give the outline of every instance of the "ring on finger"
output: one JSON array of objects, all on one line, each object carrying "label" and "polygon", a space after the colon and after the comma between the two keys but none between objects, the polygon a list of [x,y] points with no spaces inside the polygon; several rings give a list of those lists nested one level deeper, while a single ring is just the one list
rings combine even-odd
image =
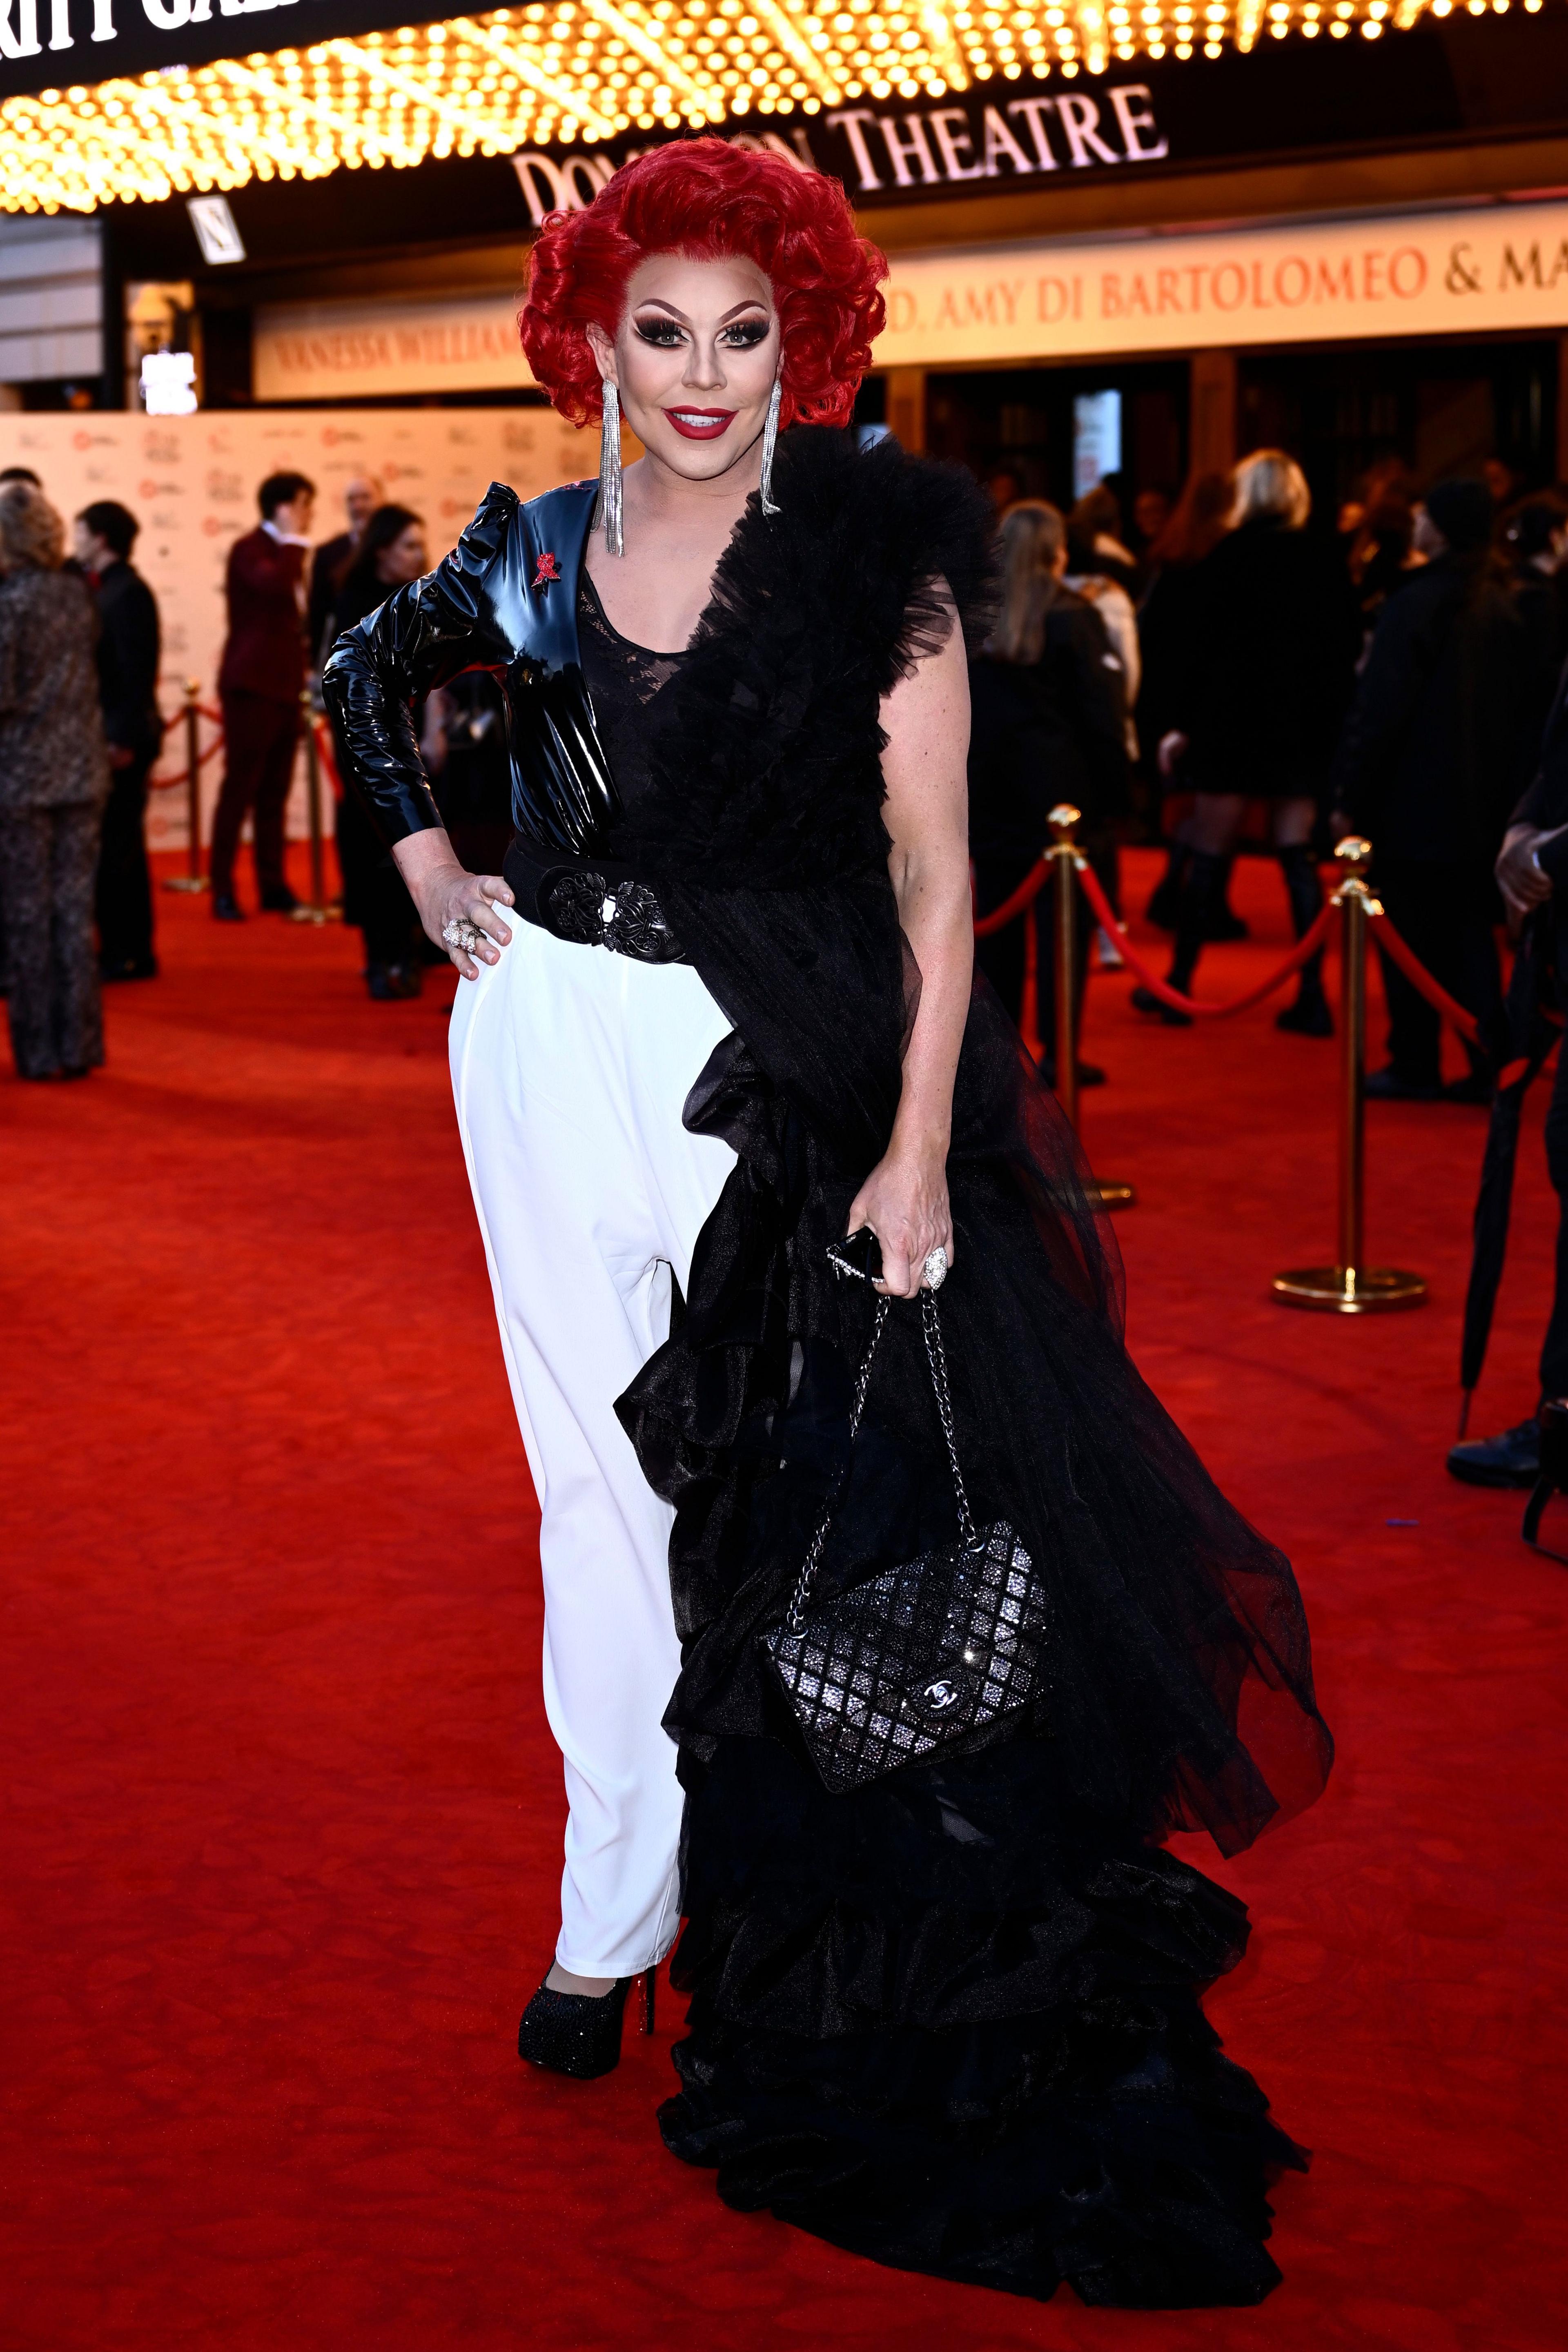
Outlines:
[{"label": "ring on finger", "polygon": [[928,1254],[923,1264],[921,1286],[933,1292],[940,1288],[947,1277],[949,1267],[948,1256],[944,1248],[938,1244]]},{"label": "ring on finger", "polygon": [[450,946],[464,951],[472,952],[479,947],[487,936],[477,923],[467,918],[453,918],[443,926],[442,938]]}]

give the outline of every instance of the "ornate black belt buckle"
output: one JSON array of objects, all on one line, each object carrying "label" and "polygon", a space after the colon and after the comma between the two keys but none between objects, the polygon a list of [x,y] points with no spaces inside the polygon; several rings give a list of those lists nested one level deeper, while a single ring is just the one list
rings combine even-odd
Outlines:
[{"label": "ornate black belt buckle", "polygon": [[571,943],[601,946],[605,944],[605,927],[602,908],[609,895],[605,877],[595,872],[574,870],[560,874],[548,881],[543,893],[543,908],[548,918],[548,926],[558,937]]},{"label": "ornate black belt buckle", "polygon": [[575,869],[557,875],[547,884],[542,898],[548,928],[558,937],[572,943],[598,946],[638,961],[661,963],[679,960],[681,952],[651,887],[632,879],[612,886],[605,876],[592,869]]}]

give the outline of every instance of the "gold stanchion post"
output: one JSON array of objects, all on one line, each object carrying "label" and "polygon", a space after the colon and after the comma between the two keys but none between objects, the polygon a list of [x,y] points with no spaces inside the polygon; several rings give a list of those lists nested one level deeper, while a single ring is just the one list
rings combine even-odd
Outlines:
[{"label": "gold stanchion post", "polygon": [[308,817],[311,875],[311,896],[310,903],[295,908],[292,919],[320,925],[331,920],[332,911],[326,900],[320,758],[314,728],[315,709],[310,688],[301,688],[300,700],[306,751]]},{"label": "gold stanchion post", "polygon": [[184,892],[203,892],[209,887],[202,870],[198,709],[199,680],[188,677],[184,686],[184,728],[187,770],[186,773],[188,842],[186,874],[166,878],[165,887],[172,890]]},{"label": "gold stanchion post", "polygon": [[[1055,1023],[1056,1093],[1064,1114],[1075,1131],[1079,1131],[1079,1096],[1076,1030],[1076,926],[1079,916],[1077,870],[1081,858],[1073,835],[1082,814],[1077,807],[1063,802],[1048,812],[1052,840],[1045,855],[1051,865],[1054,902]],[[1095,1180],[1100,1202],[1108,1208],[1131,1205],[1137,1197],[1132,1187],[1123,1182]]]},{"label": "gold stanchion post", "polygon": [[1428,1287],[1423,1277],[1405,1271],[1364,1266],[1364,1091],[1367,929],[1372,902],[1364,878],[1372,859],[1372,845],[1353,835],[1339,843],[1335,855],[1344,877],[1332,898],[1341,914],[1342,992],[1342,1050],[1339,1118],[1338,1258],[1333,1265],[1290,1270],[1273,1277],[1272,1295],[1281,1303],[1318,1311],[1359,1314],[1417,1306],[1426,1300]]}]

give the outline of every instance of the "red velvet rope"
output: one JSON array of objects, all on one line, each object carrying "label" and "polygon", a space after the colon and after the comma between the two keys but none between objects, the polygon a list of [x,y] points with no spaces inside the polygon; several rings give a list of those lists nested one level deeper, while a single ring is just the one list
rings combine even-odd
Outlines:
[{"label": "red velvet rope", "polygon": [[1030,871],[1024,880],[1000,906],[974,922],[973,929],[976,939],[990,936],[1024,913],[1038,894],[1048,877],[1050,861],[1043,858]]},{"label": "red velvet rope", "polygon": [[[187,708],[194,707],[198,717],[219,728],[218,736],[205,749],[198,751],[197,761],[198,770],[205,766],[223,746],[222,711],[198,703],[193,706],[185,706],[173,716],[161,718],[162,731],[165,736],[184,720]],[[188,766],[174,774],[153,777],[149,780],[149,789],[164,790],[182,788],[188,784],[190,773]]]},{"label": "red velvet rope", "polygon": [[[335,793],[341,794],[342,789],[337,772],[330,731],[323,721],[317,719],[312,722],[319,754]],[[209,744],[198,752],[198,769],[205,766],[223,747],[222,713],[197,703],[195,707],[198,716],[217,726],[220,731]],[[151,779],[152,789],[164,790],[183,787],[189,782],[189,767],[174,774]],[[183,711],[163,720],[163,732],[167,734],[185,716]]]},{"label": "red velvet rope", "polygon": [[1308,961],[1326,939],[1334,911],[1331,903],[1325,903],[1312,925],[1283,963],[1268,980],[1238,997],[1220,1003],[1202,1002],[1173,989],[1151,969],[1132,944],[1091,868],[1080,865],[1078,877],[1096,919],[1115,940],[1127,962],[1145,986],[1163,1002],[1192,1016],[1223,1017],[1251,1008],[1275,992]]},{"label": "red velvet rope", "polygon": [[[188,767],[174,774],[150,779],[150,788],[162,790],[185,786],[189,780]],[[221,734],[198,753],[198,769],[205,766],[224,746]]]},{"label": "red velvet rope", "polygon": [[1380,908],[1370,910],[1372,921],[1380,927],[1379,945],[1415,988],[1468,1044],[1479,1045],[1479,1034],[1475,1017],[1453,999],[1429,973],[1403,940],[1385,913]]}]

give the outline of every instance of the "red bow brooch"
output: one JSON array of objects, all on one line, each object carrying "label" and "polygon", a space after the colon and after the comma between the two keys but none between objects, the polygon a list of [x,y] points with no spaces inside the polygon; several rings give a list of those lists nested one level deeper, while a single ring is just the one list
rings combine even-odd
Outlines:
[{"label": "red bow brooch", "polygon": [[531,584],[535,590],[561,579],[553,552],[543,551],[539,554],[536,572]]}]

